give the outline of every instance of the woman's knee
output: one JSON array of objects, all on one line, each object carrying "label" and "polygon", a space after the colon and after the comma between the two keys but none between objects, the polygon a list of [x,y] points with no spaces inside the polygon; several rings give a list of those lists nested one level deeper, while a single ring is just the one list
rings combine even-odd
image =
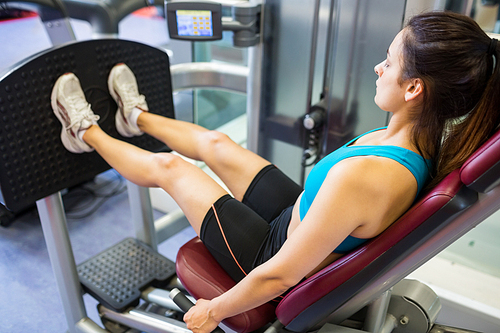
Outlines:
[{"label": "woman's knee", "polygon": [[202,152],[209,154],[211,157],[215,157],[219,155],[219,153],[227,151],[229,146],[230,147],[237,144],[225,134],[217,131],[208,131],[203,134],[201,139],[203,147]]},{"label": "woman's knee", "polygon": [[151,169],[149,174],[159,187],[163,177],[172,175],[179,170],[186,170],[186,163],[189,163],[177,155],[169,153],[157,153],[151,155]]},{"label": "woman's knee", "polygon": [[170,153],[157,153],[152,155],[153,165],[154,165],[159,169],[163,171],[164,170],[171,170],[177,168],[182,164],[187,162],[177,155]]}]

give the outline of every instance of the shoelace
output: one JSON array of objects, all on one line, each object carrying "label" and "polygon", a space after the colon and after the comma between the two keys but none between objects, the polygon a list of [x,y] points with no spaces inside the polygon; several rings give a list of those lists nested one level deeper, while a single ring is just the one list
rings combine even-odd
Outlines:
[{"label": "shoelace", "polygon": [[121,99],[124,104],[124,108],[125,110],[129,110],[137,106],[141,106],[145,107],[146,102],[145,101],[145,96],[143,95],[139,95],[139,94],[135,86],[131,84],[130,84],[123,86],[123,91],[122,89],[123,94],[121,97]]},{"label": "shoelace", "polygon": [[74,111],[70,117],[71,123],[65,128],[67,129],[71,128],[75,125],[80,125],[84,119],[90,122],[99,120],[99,116],[94,114],[89,103],[85,100],[80,97],[72,96],[68,96],[67,99],[70,108]]}]

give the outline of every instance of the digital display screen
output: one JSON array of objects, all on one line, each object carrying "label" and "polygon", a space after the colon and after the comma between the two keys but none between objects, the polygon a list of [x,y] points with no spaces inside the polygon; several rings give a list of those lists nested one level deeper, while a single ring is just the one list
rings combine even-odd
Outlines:
[{"label": "digital display screen", "polygon": [[213,36],[212,12],[209,10],[176,10],[178,36]]}]

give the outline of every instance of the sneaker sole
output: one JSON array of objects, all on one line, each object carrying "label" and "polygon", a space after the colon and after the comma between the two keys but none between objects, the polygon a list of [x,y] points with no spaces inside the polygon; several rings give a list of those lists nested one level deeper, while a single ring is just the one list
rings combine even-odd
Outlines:
[{"label": "sneaker sole", "polygon": [[111,71],[108,78],[108,90],[110,94],[115,101],[118,107],[115,117],[115,125],[117,130],[119,134],[125,137],[132,137],[136,135],[135,133],[132,133],[127,130],[127,125],[123,123],[125,122],[123,113],[120,109],[120,99],[118,95],[114,89],[113,82],[115,75],[116,71],[120,65],[125,65],[123,62],[114,66]]},{"label": "sneaker sole", "polygon": [[57,100],[57,94],[58,88],[62,79],[63,79],[64,75],[69,75],[65,73],[63,76],[59,77],[54,86],[52,90],[51,97],[51,105],[54,113],[60,122],[62,126],[61,134],[60,137],[64,147],[69,151],[75,153],[82,153],[86,151],[77,146],[75,147],[69,139],[67,131],[65,128],[65,121],[62,117],[59,111],[59,108]]}]

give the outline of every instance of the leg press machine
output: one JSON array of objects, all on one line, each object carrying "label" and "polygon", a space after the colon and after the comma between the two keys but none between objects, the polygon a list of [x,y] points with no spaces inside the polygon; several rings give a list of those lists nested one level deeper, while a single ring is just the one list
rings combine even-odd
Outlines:
[{"label": "leg press machine", "polygon": [[[168,56],[165,52],[139,43],[114,39],[103,39],[66,44],[44,51],[21,62],[0,77],[0,185],[6,206],[14,211],[22,210],[36,202],[52,265],[71,332],[188,332],[183,321],[159,314],[165,308],[177,309],[164,290],[178,277],[182,288],[195,298],[212,298],[232,287],[234,283],[214,260],[198,238],[191,240],[180,249],[175,264],[157,253],[157,241],[148,189],[128,183],[130,203],[137,237],[128,239],[77,266],[73,256],[60,191],[90,179],[110,168],[96,153],[76,155],[66,151],[59,139],[60,125],[51,112],[50,92],[56,79],[66,72],[74,72],[80,79],[87,98],[101,118],[99,124],[109,134],[151,151],[169,151],[168,147],[146,135],[134,138],[121,138],[114,127],[116,105],[107,92],[106,81],[108,73],[116,63],[125,62],[136,73],[140,91],[146,95],[151,112],[174,118],[171,77]],[[439,298],[426,286],[416,281],[403,279],[409,274],[500,208],[500,131],[481,147],[459,170],[455,170],[431,191],[423,196],[396,222],[379,236],[336,261],[298,285],[276,306],[269,303],[224,321],[225,326],[238,332],[264,331],[319,332],[430,332],[440,309]],[[100,301],[99,310],[106,330],[87,317],[82,297],[83,293],[89,293]]]}]

